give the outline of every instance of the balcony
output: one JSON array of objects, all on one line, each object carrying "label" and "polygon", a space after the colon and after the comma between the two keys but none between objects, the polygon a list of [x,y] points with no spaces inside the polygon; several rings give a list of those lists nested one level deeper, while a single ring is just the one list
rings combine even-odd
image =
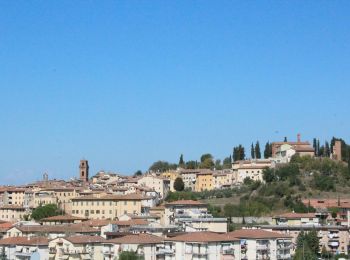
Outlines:
[{"label": "balcony", "polygon": [[339,234],[337,233],[330,233],[329,235],[328,233],[328,238],[332,239],[339,238]]},{"label": "balcony", "polygon": [[158,255],[171,255],[175,254],[175,250],[174,249],[166,248],[161,248],[163,249],[159,249],[156,253]]},{"label": "balcony", "polygon": [[223,255],[234,255],[234,249],[232,248],[228,248],[230,249],[223,249],[222,252]]},{"label": "balcony", "polygon": [[278,254],[277,257],[278,260],[292,259],[291,258],[291,254]]},{"label": "balcony", "polygon": [[263,251],[265,251],[269,249],[269,247],[266,243],[266,245],[262,244],[264,245],[259,245],[259,243],[256,247],[256,250]]},{"label": "balcony", "polygon": [[208,254],[208,252],[207,248],[193,248],[192,254],[194,255],[203,256]]},{"label": "balcony", "polygon": [[114,253],[112,249],[103,249],[102,252],[102,254],[107,255],[113,255]]},{"label": "balcony", "polygon": [[339,241],[329,241],[328,244],[329,247],[339,247]]}]

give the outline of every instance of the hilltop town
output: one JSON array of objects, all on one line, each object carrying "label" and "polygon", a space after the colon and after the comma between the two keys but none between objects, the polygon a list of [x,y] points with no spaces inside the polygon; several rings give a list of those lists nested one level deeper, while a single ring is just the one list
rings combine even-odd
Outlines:
[{"label": "hilltop town", "polygon": [[154,163],[146,173],[139,171],[132,176],[101,171],[90,177],[89,160],[81,160],[77,169],[78,178],[68,180],[51,180],[46,172],[41,181],[17,186],[2,186],[0,190],[0,241],[1,259],[30,259],[35,256],[41,259],[232,259],[313,259],[317,257],[345,257],[349,254],[350,202],[349,186],[350,174],[348,163],[349,147],[342,139],[333,138],[331,142],[321,146],[316,138],[313,143],[302,141],[299,134],[296,141],[282,141],[267,143],[262,157],[258,141],[252,149],[248,159],[241,145],[234,148],[232,156],[216,162],[210,154],[204,154],[199,162],[185,162],[182,154],[177,165],[161,161]]}]

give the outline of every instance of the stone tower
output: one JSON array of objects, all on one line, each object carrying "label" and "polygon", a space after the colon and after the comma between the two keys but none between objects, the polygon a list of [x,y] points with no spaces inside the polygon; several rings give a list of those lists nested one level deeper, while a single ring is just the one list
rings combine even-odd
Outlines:
[{"label": "stone tower", "polygon": [[88,181],[89,177],[89,169],[88,160],[80,160],[79,171],[79,176],[81,181],[86,182]]}]

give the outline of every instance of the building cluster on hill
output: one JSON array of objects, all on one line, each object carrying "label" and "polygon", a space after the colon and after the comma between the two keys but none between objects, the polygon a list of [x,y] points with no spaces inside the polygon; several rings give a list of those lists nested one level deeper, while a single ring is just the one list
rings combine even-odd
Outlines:
[{"label": "building cluster on hill", "polygon": [[[209,190],[228,188],[241,185],[247,178],[256,181],[263,181],[263,169],[274,167],[280,163],[288,163],[294,154],[314,156],[314,150],[308,142],[302,142],[299,137],[297,142],[280,142],[272,143],[272,157],[267,159],[240,160],[232,163],[232,168],[220,171],[207,169],[180,169],[158,173],[149,173],[142,175],[128,176],[100,171],[90,179],[88,160],[81,160],[79,167],[79,178],[68,181],[58,180],[50,180],[45,173],[42,181],[20,186],[5,186],[0,188],[0,255],[8,259],[31,259],[36,257],[42,259],[117,259],[124,253],[131,253],[145,259],[291,259],[296,247],[296,238],[300,232],[313,229],[317,230],[321,246],[332,252],[348,253],[349,231],[350,201],[338,201],[332,204],[332,208],[338,208],[336,216],[330,217],[329,213],[321,210],[317,213],[300,214],[290,213],[274,217],[273,223],[228,232],[228,223],[231,219],[215,217],[208,211],[208,206],[202,202],[191,200],[163,201],[168,193],[174,190],[175,180],[180,177],[186,189],[198,192]],[[55,204],[58,208],[57,215],[38,218],[35,222],[31,216],[36,209]],[[306,201],[316,208],[328,208],[330,201]],[[334,153],[334,159],[341,156]]]}]

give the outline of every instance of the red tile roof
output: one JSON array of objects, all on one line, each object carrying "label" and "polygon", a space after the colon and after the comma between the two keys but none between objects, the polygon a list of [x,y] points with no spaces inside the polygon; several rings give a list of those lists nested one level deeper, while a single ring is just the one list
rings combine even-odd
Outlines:
[{"label": "red tile roof", "polygon": [[63,238],[69,241],[74,244],[87,244],[98,243],[102,243],[106,241],[105,239],[99,236],[94,236],[82,235],[78,235],[76,236],[72,236]]},{"label": "red tile roof", "polygon": [[290,238],[290,236],[289,236],[275,232],[272,232],[259,229],[240,229],[242,230],[238,230],[231,232],[227,233],[235,237],[240,238],[245,238],[258,239],[269,238],[273,239],[282,238]]},{"label": "red tile roof", "polygon": [[66,214],[67,215],[61,215],[49,217],[41,219],[41,221],[49,222],[53,221],[51,222],[58,221],[66,221],[83,220],[87,220],[87,218],[83,218],[70,215]]},{"label": "red tile roof", "polygon": [[206,231],[204,232],[193,232],[179,235],[169,238],[168,238],[164,240],[171,241],[192,242],[209,242],[230,241],[235,241],[239,240],[234,236],[229,233],[219,233]]},{"label": "red tile roof", "polygon": [[161,243],[165,240],[161,237],[159,237],[154,235],[142,233],[138,234],[127,235],[109,240],[108,240],[104,243],[119,244],[156,244]]},{"label": "red tile roof", "polygon": [[165,206],[178,205],[197,205],[203,206],[207,205],[203,203],[198,201],[190,200],[178,200],[176,201],[170,202],[165,204]]},{"label": "red tile roof", "polygon": [[30,237],[32,238],[24,237],[8,237],[10,238],[1,239],[0,241],[0,245],[4,245],[2,246],[9,245],[48,245],[49,240],[47,238],[43,237]]}]

